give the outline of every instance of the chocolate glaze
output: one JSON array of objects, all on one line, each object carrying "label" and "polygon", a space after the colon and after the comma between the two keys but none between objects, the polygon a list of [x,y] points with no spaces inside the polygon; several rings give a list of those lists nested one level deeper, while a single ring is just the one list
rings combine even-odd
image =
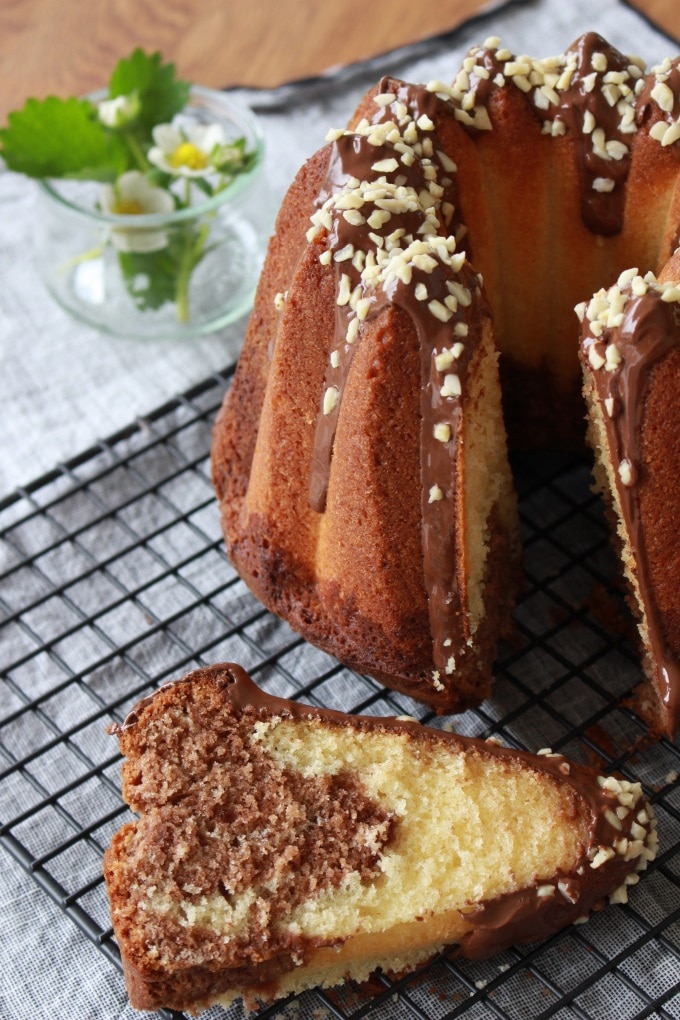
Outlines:
[{"label": "chocolate glaze", "polygon": [[[667,642],[651,595],[650,572],[645,543],[645,533],[640,519],[637,486],[644,468],[641,447],[642,421],[651,369],[680,343],[680,307],[677,302],[663,301],[659,293],[650,289],[643,296],[629,297],[621,326],[617,331],[607,330],[597,340],[589,333],[587,320],[584,326],[584,364],[590,366],[589,353],[592,347],[603,358],[608,344],[614,344],[622,359],[614,371],[591,370],[590,374],[602,408],[611,460],[614,464],[619,502],[628,534],[635,553],[635,570],[646,619],[650,645],[657,670],[660,697],[671,734],[680,726],[680,663]],[[617,469],[624,460],[629,465],[631,485],[624,485]],[[611,401],[612,415],[607,412],[605,400]]]},{"label": "chocolate glaze", "polygon": [[[617,141],[629,146],[630,136],[620,130],[620,116],[616,105],[610,105],[602,91],[603,77],[610,72],[627,71],[631,60],[596,33],[590,32],[578,38],[566,52],[576,54],[577,62],[569,86],[558,93],[560,102],[546,110],[539,108],[533,100],[533,89],[524,94],[528,108],[540,122],[561,121],[573,138],[575,159],[581,187],[581,214],[584,223],[592,233],[605,236],[616,234],[622,229],[626,182],[630,167],[630,154],[620,159],[605,159],[593,152],[592,133],[584,133],[583,124],[587,113],[592,114],[596,127],[603,129],[607,141]],[[485,68],[489,75],[488,79],[470,73],[470,88],[475,94],[476,104],[488,106],[498,88],[515,88],[506,81],[503,85],[496,84],[493,79],[499,74],[503,75],[505,62],[498,60],[495,49],[476,48],[471,51],[477,63]],[[592,186],[596,178],[605,178],[615,181],[611,192],[596,191]],[[603,53],[607,62],[607,71],[593,71],[592,58],[595,53]],[[474,125],[465,125],[469,133],[478,133]],[[595,85],[589,88],[594,73]]]},{"label": "chocolate glaze", "polygon": [[[382,287],[363,287],[360,270],[348,260],[334,263],[337,285],[345,272],[350,278],[350,289],[360,286],[371,302],[369,321],[391,304],[407,312],[417,333],[421,355],[421,454],[422,534],[425,588],[427,592],[433,648],[433,662],[441,674],[454,672],[451,647],[459,647],[470,636],[463,584],[456,577],[461,551],[456,548],[457,522],[461,504],[458,488],[457,461],[462,423],[461,395],[441,396],[444,375],[435,367],[435,356],[455,343],[454,327],[461,322],[468,328],[453,370],[458,377],[464,394],[467,370],[481,333],[480,317],[489,313],[477,276],[467,263],[458,274],[440,262],[429,274],[415,267],[409,284],[397,279]],[[365,331],[362,325],[353,343],[345,342],[351,311],[338,305],[332,350],[336,353],[336,364],[328,367],[324,382],[324,393],[333,386],[338,394],[334,408],[318,415],[310,473],[309,497],[312,508],[321,513],[325,509],[333,446],[342,399],[354,355]],[[318,200],[320,206],[331,196],[346,188],[349,181],[375,181],[382,173],[373,169],[376,162],[401,155],[390,143],[378,147],[359,134],[345,134],[332,145],[326,181]],[[446,107],[440,98],[423,88],[383,78],[377,91],[395,95],[395,101],[375,114],[376,125],[394,118],[393,107],[401,103],[415,123],[423,114],[434,122]],[[389,237],[397,225],[393,219],[380,228],[350,225],[338,210],[333,210],[333,226],[326,239],[327,248],[336,253],[350,244],[355,251],[376,251],[376,235]],[[460,305],[448,323],[440,322],[427,307],[429,300],[448,298],[447,282],[454,279],[475,296],[468,307]],[[411,167],[400,164],[394,179],[417,194],[427,190],[428,182],[419,159]],[[399,215],[398,224],[406,247],[410,238],[418,238],[426,217],[420,208]],[[454,183],[439,166],[443,190],[437,213],[442,237],[447,233],[441,215],[441,204],[455,197]],[[433,437],[436,424],[448,425],[452,434],[446,443]],[[416,300],[415,289],[419,283],[427,288],[428,302]],[[431,486],[440,485],[444,498],[430,501]],[[419,131],[420,141],[428,132]]]},{"label": "chocolate glaze", "polygon": [[[338,352],[340,362],[336,369],[329,365],[323,390],[335,385],[339,393],[338,402],[329,414],[319,414],[310,475],[310,505],[318,512],[323,512],[326,500],[333,444],[344,387],[361,333],[353,345],[344,342],[351,313],[346,306],[338,306],[335,335],[331,349]],[[332,144],[326,180],[317,202],[320,207],[330,197],[346,188],[351,178],[362,182],[374,181],[382,175],[372,167],[376,162],[399,155],[391,144],[373,145],[361,134],[346,134]],[[376,243],[369,235],[389,236],[396,228],[395,220],[388,220],[382,228],[373,228],[366,223],[358,226],[352,225],[334,209],[333,228],[326,238],[326,247],[335,253],[351,244],[356,251],[375,251]],[[434,119],[443,103],[423,88],[385,78],[379,83],[378,92],[396,91],[397,100],[406,106],[414,120],[424,114]],[[402,305],[407,288],[402,285],[388,291],[372,287],[367,292],[372,302],[369,318],[373,318],[388,304]],[[427,185],[418,160],[411,167],[400,165],[397,177],[401,183],[419,193]],[[400,214],[398,226],[405,234],[416,237],[423,222],[422,212],[415,210]],[[350,277],[352,290],[362,284],[360,271],[350,261],[334,262],[337,284],[344,272]],[[411,302],[410,312],[422,335],[425,318],[430,328],[432,317],[422,305]],[[379,124],[391,119],[390,108],[376,108],[377,112],[372,123]]]},{"label": "chocolate glaze", "polygon": [[[631,829],[643,803],[638,801],[622,819],[615,814],[622,807],[616,791],[602,785],[602,777],[593,769],[564,759],[561,755],[538,755],[499,746],[494,743],[429,728],[407,719],[355,716],[286,700],[262,692],[239,665],[225,663],[192,672],[180,680],[173,681],[139,702],[121,725],[115,723],[108,732],[119,734],[143,722],[144,711],[158,694],[174,684],[208,680],[220,687],[236,713],[253,707],[261,716],[318,720],[328,724],[379,732],[405,732],[415,740],[445,742],[465,752],[472,752],[529,768],[573,789],[590,817],[588,837],[572,872],[536,882],[531,886],[470,907],[460,912],[473,926],[460,943],[460,954],[477,959],[490,956],[514,944],[538,941],[603,905],[604,898],[620,886],[635,867],[636,859],[626,861],[625,854],[613,850],[619,840],[632,838]],[[593,854],[603,848],[612,849],[613,856],[593,868]],[[554,886],[553,894],[540,895],[547,882]],[[649,837],[652,825],[648,821],[643,827]]]},{"label": "chocolate glaze", "polygon": [[[587,112],[591,113],[598,128],[602,128],[607,141],[616,140],[629,147],[630,135],[623,134],[620,129],[620,118],[616,105],[610,106],[600,88],[605,73],[627,70],[631,60],[596,33],[589,32],[578,39],[568,50],[577,54],[578,63],[569,88],[560,95],[559,117],[563,120],[573,137],[581,189],[581,212],[584,223],[594,233],[609,237],[622,229],[626,182],[630,168],[630,153],[621,159],[604,159],[593,152],[591,135],[583,132],[583,121]],[[607,72],[597,72],[596,86],[587,92],[585,80],[593,72],[592,59],[595,52],[603,53],[607,61]],[[593,182],[600,176],[615,181],[612,192],[599,192],[593,189]]]},{"label": "chocolate glaze", "polygon": [[[637,97],[636,108],[636,122],[639,128],[644,125],[649,129],[655,122],[664,121],[670,126],[680,118],[680,56],[669,61],[667,78],[664,71],[665,83],[670,89],[673,95],[673,103],[671,109],[667,111],[661,110],[658,103],[651,95],[657,83],[657,76],[654,71],[646,76],[644,85]],[[676,160],[680,160],[680,146],[677,142],[666,147],[668,151],[672,153]]]}]

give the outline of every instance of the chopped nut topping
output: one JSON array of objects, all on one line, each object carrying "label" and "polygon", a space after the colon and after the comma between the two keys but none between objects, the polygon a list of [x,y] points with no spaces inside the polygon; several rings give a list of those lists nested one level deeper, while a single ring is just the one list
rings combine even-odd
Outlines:
[{"label": "chopped nut topping", "polygon": [[672,90],[664,82],[658,81],[651,91],[652,97],[664,112],[672,112],[674,104],[674,96]]},{"label": "chopped nut topping", "polygon": [[376,96],[374,100],[378,106],[384,107],[388,106],[395,101],[397,97],[395,93],[383,93]]},{"label": "chopped nut topping", "polygon": [[340,281],[337,300],[337,304],[341,306],[348,304],[350,299],[351,289],[351,279],[347,274],[343,274]]},{"label": "chopped nut topping", "polygon": [[612,827],[619,831],[622,831],[622,826],[621,821],[615,812],[608,808],[606,809],[604,814],[606,819]]},{"label": "chopped nut topping", "polygon": [[382,173],[391,173],[397,170],[399,166],[398,161],[392,157],[377,162],[371,167],[375,172]]},{"label": "chopped nut topping", "polygon": [[419,129],[425,131],[430,131],[434,130],[434,123],[429,116],[423,114],[417,119],[416,123]]},{"label": "chopped nut topping", "polygon": [[632,485],[633,481],[633,477],[631,465],[628,460],[624,459],[619,463],[618,472],[620,478],[623,485],[628,487]]},{"label": "chopped nut topping", "polygon": [[597,370],[605,365],[605,359],[598,351],[594,344],[588,348],[588,359],[591,367]]},{"label": "chopped nut topping", "polygon": [[625,884],[617,888],[614,892],[610,894],[609,899],[610,903],[615,904],[624,904],[628,902],[627,888],[626,888]]},{"label": "chopped nut topping", "polygon": [[337,387],[331,386],[326,389],[323,402],[323,414],[326,415],[330,414],[337,405],[339,397],[339,391]]},{"label": "chopped nut topping", "polygon": [[351,260],[354,256],[354,245],[348,244],[333,254],[334,261],[339,262],[347,260]]},{"label": "chopped nut topping", "polygon": [[428,308],[433,316],[443,322],[449,321],[453,314],[453,311],[448,308],[440,301],[435,299],[428,303]]},{"label": "chopped nut topping", "polygon": [[558,880],[558,890],[567,901],[573,904],[577,903],[577,896],[573,895],[568,882],[564,880]]},{"label": "chopped nut topping", "polygon": [[459,376],[452,373],[450,373],[445,376],[443,387],[442,385],[440,392],[443,397],[456,397],[461,396],[462,390]]},{"label": "chopped nut topping", "polygon": [[616,853],[612,847],[599,847],[590,863],[591,868],[596,869],[600,867],[608,861],[615,857]]},{"label": "chopped nut topping", "polygon": [[351,345],[355,340],[358,334],[359,328],[359,322],[358,317],[350,320],[348,325],[346,337],[346,342]]},{"label": "chopped nut topping", "polygon": [[438,372],[443,372],[452,366],[455,359],[455,356],[452,350],[444,348],[441,353],[435,355],[435,366]]},{"label": "chopped nut topping", "polygon": [[605,364],[605,370],[611,372],[616,370],[623,360],[617,347],[612,343],[606,347]]},{"label": "chopped nut topping", "polygon": [[365,220],[364,216],[356,209],[348,209],[343,214],[343,216],[348,223],[354,226],[360,226],[364,224]]}]

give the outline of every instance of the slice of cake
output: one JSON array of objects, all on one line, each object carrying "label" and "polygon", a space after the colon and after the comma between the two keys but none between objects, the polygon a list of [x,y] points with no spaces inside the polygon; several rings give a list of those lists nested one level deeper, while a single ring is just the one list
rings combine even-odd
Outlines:
[{"label": "slice of cake", "polygon": [[376,967],[397,973],[414,968],[453,944],[466,956],[482,958],[515,943],[539,940],[600,906],[607,895],[621,901],[656,851],[654,822],[639,785],[610,777],[546,752],[534,755],[432,729],[410,720],[350,716],[265,696],[237,665],[223,664],[193,672],[141,702],[116,731],[127,759],[123,767],[123,795],[140,817],[118,831],[104,860],[113,924],[121,952],[130,1000],[137,1009],[171,1008],[196,1012],[214,1003],[227,1004],[240,995],[248,1006],[309,988],[366,979]]},{"label": "slice of cake", "polygon": [[[481,279],[440,222],[443,186],[431,178],[435,166],[415,164],[387,180],[385,168],[398,165],[399,145],[382,124],[374,133],[344,135],[301,173],[282,206],[259,297],[232,388],[215,427],[211,464],[230,558],[253,593],[311,643],[391,687],[443,711],[462,711],[488,697],[499,637],[508,635],[520,573],[518,514],[507,456],[498,363],[491,318]],[[322,162],[341,185],[316,209]],[[285,228],[301,209],[313,214],[307,240]],[[299,241],[305,251],[283,294],[269,289],[285,278]]]},{"label": "slice of cake", "polygon": [[583,323],[581,357],[590,424],[588,436],[595,455],[595,480],[609,507],[615,537],[630,592],[630,604],[638,620],[644,667],[652,691],[651,712],[644,713],[652,730],[673,736],[680,724],[680,544],[677,539],[680,516],[677,481],[680,476],[680,406],[677,397],[680,387],[680,253],[676,253],[657,278],[651,272],[641,276],[635,268],[623,273],[614,286],[598,291],[589,302],[576,307]]}]

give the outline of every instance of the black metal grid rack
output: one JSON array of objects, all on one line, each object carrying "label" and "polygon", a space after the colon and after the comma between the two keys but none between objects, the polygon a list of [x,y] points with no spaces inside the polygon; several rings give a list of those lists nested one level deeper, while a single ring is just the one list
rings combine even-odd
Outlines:
[{"label": "black metal grid rack", "polygon": [[[374,714],[414,714],[435,725],[449,724],[312,649],[258,604],[232,570],[224,553],[209,475],[209,433],[230,372],[213,378],[0,503],[0,666],[0,843],[115,966],[120,967],[101,872],[101,853],[129,812],[120,798],[118,753],[105,728],[152,688],[195,665],[228,659],[242,662],[262,687],[305,701]],[[661,852],[626,904],[610,908],[536,946],[522,947],[480,964],[445,956],[406,980],[376,979],[375,987],[308,993],[299,1001],[263,1009],[261,1016],[360,1018],[540,1018],[680,1018],[680,750],[667,740],[645,742],[645,727],[625,701],[641,677],[615,581],[616,573],[599,501],[590,491],[588,465],[575,457],[530,457],[514,462],[524,533],[527,585],[517,608],[515,640],[502,649],[493,698],[452,721],[459,732],[496,737],[513,746],[551,746],[577,759],[596,761],[642,782],[658,816]]]}]

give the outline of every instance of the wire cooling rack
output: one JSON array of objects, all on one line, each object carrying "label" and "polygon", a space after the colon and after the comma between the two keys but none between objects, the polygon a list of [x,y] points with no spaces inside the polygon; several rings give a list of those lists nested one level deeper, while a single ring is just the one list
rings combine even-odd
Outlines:
[{"label": "wire cooling rack", "polygon": [[[238,660],[264,688],[312,703],[376,714],[415,714],[424,721],[532,749],[550,745],[568,755],[641,780],[658,816],[661,852],[625,905],[614,906],[542,943],[476,963],[445,955],[414,976],[395,981],[378,975],[371,986],[312,993],[261,1011],[261,1017],[408,1018],[579,1018],[589,1020],[680,1016],[680,751],[666,739],[650,745],[644,726],[626,701],[640,678],[599,499],[590,492],[588,464],[574,457],[529,457],[514,461],[523,524],[527,584],[517,608],[515,639],[501,649],[493,698],[454,720],[433,718],[426,710],[345,668],[308,645],[261,607],[234,573],[225,556],[209,474],[210,429],[231,372],[213,378],[0,502],[0,649],[0,843],[117,968],[121,968],[101,873],[101,856],[114,831],[130,816],[121,799],[117,745],[105,727],[155,686],[201,663]],[[209,1017],[241,1016],[239,1006],[209,1011]]]}]

